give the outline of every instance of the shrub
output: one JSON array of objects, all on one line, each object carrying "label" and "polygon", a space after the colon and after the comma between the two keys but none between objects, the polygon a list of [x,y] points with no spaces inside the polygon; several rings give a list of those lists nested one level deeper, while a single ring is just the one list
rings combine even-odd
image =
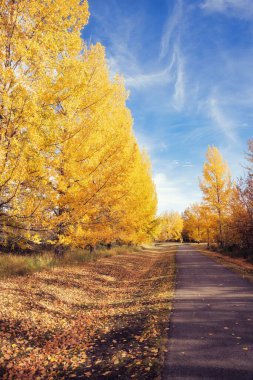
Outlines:
[{"label": "shrub", "polygon": [[68,250],[62,257],[58,258],[57,263],[59,266],[64,265],[62,266],[69,265],[76,265],[83,264],[90,261],[94,261],[98,258],[99,254],[95,251],[93,252],[89,252],[83,249],[77,248],[74,249]]},{"label": "shrub", "polygon": [[55,259],[52,254],[44,253],[45,254],[38,255],[24,256],[12,254],[0,254],[0,277],[7,277],[20,275],[22,276],[31,274],[35,272],[40,271],[47,268],[50,268],[55,265]]},{"label": "shrub", "polygon": [[104,248],[102,248],[92,252],[82,249],[76,248],[67,250],[62,256],[58,256],[51,252],[37,253],[28,255],[6,254],[0,253],[0,278],[15,276],[23,276],[27,275],[57,266],[62,266],[81,265],[88,262],[95,261],[100,258],[104,257],[108,258],[114,255],[120,255],[138,251],[138,248],[125,246],[116,246],[109,250]]}]

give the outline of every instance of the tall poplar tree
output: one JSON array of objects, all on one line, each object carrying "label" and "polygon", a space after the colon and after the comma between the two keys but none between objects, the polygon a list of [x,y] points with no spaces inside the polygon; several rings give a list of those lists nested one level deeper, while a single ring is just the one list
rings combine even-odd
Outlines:
[{"label": "tall poplar tree", "polygon": [[217,219],[217,232],[219,244],[222,248],[225,242],[224,229],[224,225],[228,209],[229,203],[231,196],[232,186],[231,182],[230,173],[227,163],[224,161],[222,156],[217,147],[208,147],[206,157],[206,161],[203,168],[203,176],[200,182],[200,187],[203,193],[203,200],[210,208],[215,214]]},{"label": "tall poplar tree", "polygon": [[39,1],[33,0],[2,0],[0,10],[0,162],[0,233],[24,238],[38,242],[49,242],[60,248],[65,245],[82,246],[109,243],[120,239],[126,242],[141,242],[148,239],[156,210],[156,195],[148,159],[140,150],[133,133],[131,113],[126,105],[127,94],[123,79],[117,76],[111,80],[104,47],[99,44],[88,48],[81,37],[81,31],[89,16],[87,0],[71,0]]}]

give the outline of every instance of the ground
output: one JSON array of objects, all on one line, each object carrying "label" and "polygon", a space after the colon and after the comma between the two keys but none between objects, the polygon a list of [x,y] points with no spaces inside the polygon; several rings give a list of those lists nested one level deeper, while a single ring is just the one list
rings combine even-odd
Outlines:
[{"label": "ground", "polygon": [[175,268],[175,246],[162,245],[133,252],[128,252],[78,266],[65,267],[21,277],[1,280],[0,285],[0,339],[1,343],[0,364],[0,376],[4,379],[62,379],[66,378],[115,379],[152,379],[159,378],[166,348],[169,314],[172,299]]}]

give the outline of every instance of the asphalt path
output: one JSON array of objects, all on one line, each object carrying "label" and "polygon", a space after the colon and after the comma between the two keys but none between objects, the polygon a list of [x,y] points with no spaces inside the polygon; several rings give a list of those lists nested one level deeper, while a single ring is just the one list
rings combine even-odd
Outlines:
[{"label": "asphalt path", "polygon": [[169,345],[163,377],[164,380],[171,379],[182,379],[253,380],[253,285],[224,267],[198,252],[191,245],[182,245],[178,250],[176,258],[177,262],[177,273],[174,306],[171,318],[169,334]]}]

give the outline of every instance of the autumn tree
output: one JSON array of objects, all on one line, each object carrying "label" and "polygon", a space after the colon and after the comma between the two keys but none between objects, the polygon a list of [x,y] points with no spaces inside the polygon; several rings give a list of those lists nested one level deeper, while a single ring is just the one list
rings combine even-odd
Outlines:
[{"label": "autumn tree", "polygon": [[129,161],[130,168],[132,167],[130,175],[128,177],[123,198],[121,198],[122,203],[121,208],[122,219],[119,225],[121,234],[118,233],[122,240],[131,243],[137,244],[143,242],[153,241],[155,236],[155,217],[157,209],[157,197],[154,183],[152,179],[151,166],[149,158],[146,152],[141,152],[136,144],[135,147],[135,151],[132,157],[132,165]]},{"label": "autumn tree", "polygon": [[[89,245],[93,246],[99,243],[110,243],[118,239],[137,242],[147,238],[143,233],[145,225],[153,219],[156,211],[156,199],[154,186],[152,182],[149,162],[145,158],[140,152],[132,131],[132,117],[126,106],[127,93],[121,78],[117,77],[111,81],[106,62],[104,48],[99,44],[85,51],[78,61],[70,62],[73,74],[71,84],[66,86],[68,93],[67,99],[61,102],[61,108],[64,112],[63,116],[59,115],[63,127],[59,132],[60,139],[57,145],[57,151],[51,164],[51,182],[52,188],[55,193],[52,204],[51,223],[55,232],[55,241],[59,246],[68,244],[82,246]],[[149,215],[140,213],[147,208],[151,210]],[[129,232],[122,239],[123,231]],[[137,236],[132,236],[133,230]],[[76,85],[80,80],[81,86]],[[138,220],[134,219],[138,214]]]},{"label": "autumn tree", "polygon": [[252,250],[253,244],[253,142],[251,139],[248,144],[248,152],[246,156],[248,163],[245,168],[247,171],[246,177],[238,179],[236,186],[233,191],[232,195],[231,206],[231,213],[229,227],[231,231],[232,239],[232,243],[247,251]]},{"label": "autumn tree", "polygon": [[182,237],[183,224],[183,220],[179,212],[170,211],[172,212],[166,212],[162,215],[159,217],[160,230],[157,236],[157,239],[163,241],[180,241]]},{"label": "autumn tree", "polygon": [[201,220],[200,207],[198,204],[194,204],[186,209],[183,214],[184,227],[183,230],[184,236],[191,241],[195,241],[199,242],[202,241],[202,225]]},{"label": "autumn tree", "polygon": [[218,241],[221,247],[223,247],[225,242],[224,230],[224,226],[226,219],[228,211],[229,204],[231,196],[231,191],[232,187],[229,169],[227,163],[223,159],[222,155],[216,147],[209,147],[207,151],[206,157],[206,161],[203,168],[203,176],[200,182],[200,187],[203,193],[203,197],[204,203],[210,207],[210,210],[215,213],[217,221],[217,233]]},{"label": "autumn tree", "polygon": [[203,173],[203,178],[200,184],[203,194],[203,201],[199,204],[195,204],[187,208],[183,214],[184,226],[183,232],[184,238],[195,241],[207,242],[208,246],[213,242],[218,241],[221,247],[231,251],[234,250],[241,251],[245,257],[252,254],[252,250],[253,242],[252,238],[253,234],[253,177],[253,144],[251,139],[248,144],[249,149],[246,158],[248,162],[245,167],[246,173],[245,177],[238,179],[232,186],[228,167],[216,147],[208,148],[207,157],[207,161],[204,166]]},{"label": "autumn tree", "polygon": [[51,2],[41,1],[39,5],[37,1],[24,0],[14,1],[5,0],[1,2],[0,22],[1,26],[0,45],[0,56],[1,60],[0,71],[0,122],[1,126],[0,135],[0,165],[1,169],[0,182],[0,196],[1,224],[12,229],[18,228],[20,232],[25,229],[32,229],[31,225],[24,227],[22,223],[32,220],[41,208],[45,197],[47,180],[46,165],[46,159],[51,153],[49,147],[56,140],[55,119],[55,113],[58,101],[55,96],[50,96],[48,89],[59,73],[58,68],[59,61],[64,59],[65,51],[70,51],[74,54],[81,49],[80,30],[83,25],[87,23],[88,15],[87,1],[71,0],[67,3],[62,0]]},{"label": "autumn tree", "polygon": [[215,225],[214,221],[215,219],[213,214],[209,206],[205,204],[194,203],[194,204],[190,206],[184,211],[183,216],[183,220],[184,224],[183,231],[184,238],[190,241],[201,242],[207,242],[208,247],[213,239]]},{"label": "autumn tree", "polygon": [[0,220],[3,234],[21,235],[36,242],[49,242],[59,248],[69,245],[84,246],[121,240],[136,243],[149,239],[156,210],[156,196],[148,158],[140,151],[132,130],[132,116],[126,105],[127,93],[124,87],[123,79],[117,76],[111,79],[106,60],[104,48],[99,44],[88,48],[79,36],[89,17],[87,1],[72,0],[68,1],[59,0],[49,3],[43,0],[39,4],[34,0],[5,1],[1,3],[0,20],[1,24],[0,47],[1,60],[0,73],[0,89],[1,99],[0,108],[1,138],[0,155]]}]

